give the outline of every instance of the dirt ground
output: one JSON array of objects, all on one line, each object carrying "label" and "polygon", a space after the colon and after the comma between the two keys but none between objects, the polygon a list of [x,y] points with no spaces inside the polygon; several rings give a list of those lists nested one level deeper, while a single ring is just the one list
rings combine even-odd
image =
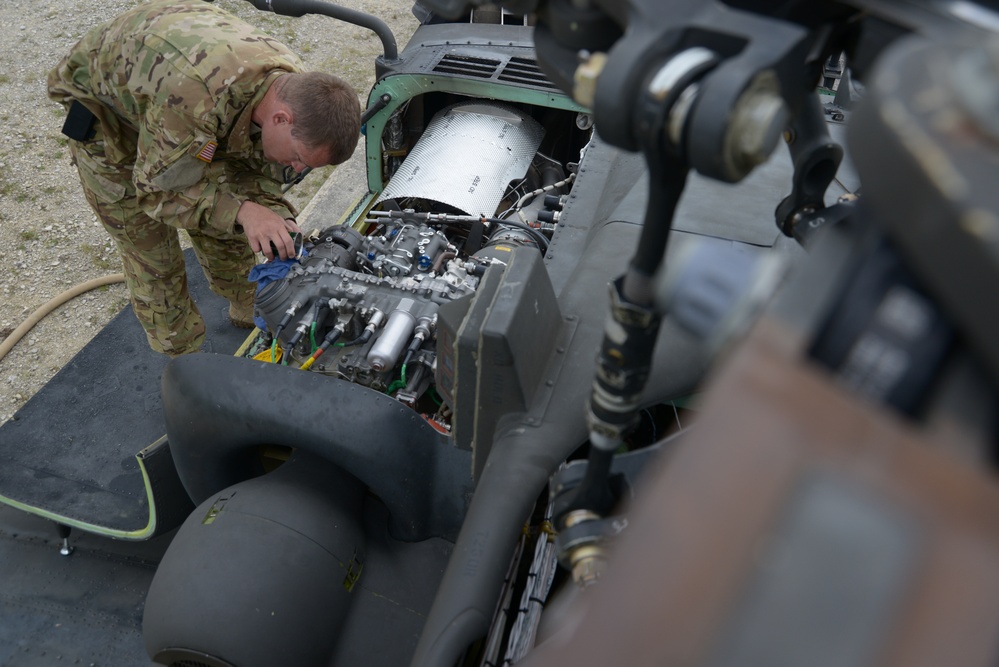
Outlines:
[{"label": "dirt ground", "polygon": [[[139,3],[134,0],[53,0],[47,3],[36,0],[8,0],[0,17],[0,232],[0,338],[4,339],[37,308],[64,291],[87,280],[122,271],[115,249],[86,203],[61,130],[64,110],[46,97],[46,74],[88,29]],[[0,424],[4,423],[129,302],[123,284],[94,289],[60,307],[34,327],[0,363]],[[297,52],[310,69],[335,73],[354,85],[363,104],[374,81],[374,59],[381,51],[381,41],[370,31],[319,15],[294,19],[258,11],[245,0],[216,0],[216,4],[269,32]],[[373,14],[390,25],[401,49],[417,25],[407,0],[349,0],[339,5]],[[315,171],[288,194],[293,203],[302,210],[335,169],[330,167]]]}]

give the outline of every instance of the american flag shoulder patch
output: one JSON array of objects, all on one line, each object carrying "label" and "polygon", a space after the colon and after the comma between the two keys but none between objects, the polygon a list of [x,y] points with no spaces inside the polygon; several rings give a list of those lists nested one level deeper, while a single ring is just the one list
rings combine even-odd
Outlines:
[{"label": "american flag shoulder patch", "polygon": [[211,163],[218,145],[218,141],[210,140],[203,145],[196,155],[197,158],[207,163]]}]

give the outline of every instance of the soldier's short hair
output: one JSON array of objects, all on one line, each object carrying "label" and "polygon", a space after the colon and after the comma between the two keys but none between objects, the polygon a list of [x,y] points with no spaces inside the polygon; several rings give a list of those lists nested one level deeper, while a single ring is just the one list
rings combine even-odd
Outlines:
[{"label": "soldier's short hair", "polygon": [[291,134],[310,148],[327,147],[330,152],[330,161],[333,165],[345,162],[352,154],[357,143],[360,130],[360,106],[356,93],[349,84],[334,75],[318,72],[289,74],[277,92],[278,98],[289,106],[294,117]]}]

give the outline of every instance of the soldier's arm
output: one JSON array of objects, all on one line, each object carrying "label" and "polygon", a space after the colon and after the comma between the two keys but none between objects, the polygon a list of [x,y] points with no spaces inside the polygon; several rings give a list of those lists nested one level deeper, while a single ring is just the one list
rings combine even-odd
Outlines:
[{"label": "soldier's arm", "polygon": [[[169,225],[182,228],[212,227],[227,232],[237,231],[237,218],[244,203],[251,202],[267,208],[278,219],[294,219],[295,211],[282,197],[282,184],[268,172],[266,165],[215,159],[218,148],[212,128],[201,120],[172,107],[160,107],[149,112],[140,131],[136,164],[133,176],[141,205],[148,215]],[[269,243],[265,243],[265,250],[269,253]]]},{"label": "soldier's arm", "polygon": [[142,166],[149,164],[140,151],[133,176],[143,209],[153,218],[176,227],[195,228],[208,225],[224,231],[233,231],[238,210],[244,201],[253,201],[265,205],[283,218],[295,218],[295,210],[281,197],[281,183],[263,174],[242,172],[250,166],[217,160],[208,164],[195,156],[204,144],[194,140],[183,146],[186,150],[162,160],[163,166],[158,169]]}]

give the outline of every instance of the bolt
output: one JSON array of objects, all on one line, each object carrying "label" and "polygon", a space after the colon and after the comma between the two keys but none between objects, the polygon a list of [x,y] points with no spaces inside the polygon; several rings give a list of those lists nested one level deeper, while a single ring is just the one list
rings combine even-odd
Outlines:
[{"label": "bolt", "polygon": [[740,97],[734,107],[725,139],[725,160],[729,178],[738,181],[769,158],[781,137],[789,119],[789,111],[779,92],[779,85],[773,72],[764,72],[757,76]]},{"label": "bolt", "polygon": [[63,538],[60,550],[60,554],[63,556],[69,556],[74,552],[74,547],[69,544],[68,538]]},{"label": "bolt", "polygon": [[592,109],[594,105],[598,78],[606,65],[607,57],[605,53],[599,52],[581,56],[582,62],[577,68],[574,74],[573,97],[577,103],[587,108]]},{"label": "bolt", "polygon": [[589,587],[596,583],[600,577],[604,568],[605,560],[603,550],[595,546],[583,546],[574,550],[570,557],[573,581],[580,587],[584,589]]}]

